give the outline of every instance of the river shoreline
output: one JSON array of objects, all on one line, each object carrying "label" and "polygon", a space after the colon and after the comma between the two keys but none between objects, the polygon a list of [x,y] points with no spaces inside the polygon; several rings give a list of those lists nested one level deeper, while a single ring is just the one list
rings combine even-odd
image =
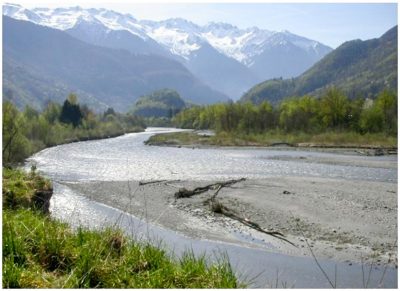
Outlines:
[{"label": "river shoreline", "polygon": [[397,147],[393,147],[380,145],[356,144],[336,144],[324,143],[302,142],[298,143],[276,142],[268,144],[261,144],[256,142],[246,141],[236,141],[241,144],[230,144],[231,141],[224,141],[218,142],[213,139],[214,135],[211,135],[200,130],[187,130],[189,131],[174,133],[162,133],[154,135],[147,140],[144,144],[151,146],[206,149],[222,148],[235,149],[258,149],[308,151],[312,151],[347,154],[355,154],[367,156],[396,155],[397,153]]},{"label": "river shoreline", "polygon": [[[397,268],[397,160],[392,156],[366,156],[347,149],[341,149],[337,152],[326,152],[326,148],[318,152],[313,148],[298,151],[293,148],[259,147],[246,148],[238,147],[186,148],[147,146],[143,144],[150,136],[160,132],[176,132],[176,129],[151,129],[143,133],[127,135],[112,139],[71,144],[49,149],[34,156],[30,159],[43,173],[77,194],[128,213],[151,225],[160,226],[198,241],[217,241],[243,247],[312,260],[311,250],[319,260],[327,259],[349,267],[370,264],[379,267]],[[217,197],[220,202],[238,215],[255,223],[265,230],[279,231],[294,245],[262,233],[228,217],[211,212],[208,204],[204,202],[217,192],[215,188],[190,198],[175,199],[175,194],[180,188],[193,189],[221,181],[246,178],[246,180],[221,189]],[[91,220],[90,214],[81,219]]]},{"label": "river shoreline", "polygon": [[[321,178],[287,177],[283,178],[275,177],[258,180],[250,179],[222,189],[218,195],[218,200],[239,215],[257,223],[264,229],[278,231],[284,234],[286,239],[294,243],[296,247],[276,238],[262,233],[229,218],[211,212],[208,205],[203,202],[212,196],[215,191],[211,191],[188,198],[175,199],[174,194],[181,188],[191,189],[211,183],[213,181],[165,181],[143,185],[136,181],[107,182],[97,181],[66,184],[69,188],[93,200],[120,209],[146,221],[176,231],[194,239],[207,239],[242,245],[247,247],[264,248],[279,253],[296,256],[311,256],[310,247],[317,258],[329,259],[350,264],[360,264],[361,260],[378,266],[387,264],[397,268],[397,185],[393,183],[377,182],[364,182],[362,186],[358,182]],[[376,192],[382,192],[381,197],[376,197]]]}]

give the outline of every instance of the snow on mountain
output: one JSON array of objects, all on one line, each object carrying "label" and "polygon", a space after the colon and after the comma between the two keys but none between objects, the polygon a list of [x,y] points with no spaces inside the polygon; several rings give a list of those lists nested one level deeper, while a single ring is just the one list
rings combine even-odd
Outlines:
[{"label": "snow on mountain", "polygon": [[187,60],[189,59],[192,52],[197,51],[207,41],[199,34],[200,27],[191,22],[181,18],[175,18],[158,22],[150,21],[142,21],[141,23],[146,32],[149,36],[169,49],[171,53],[182,57]]},{"label": "snow on mountain", "polygon": [[41,25],[65,31],[74,37],[91,44],[106,47],[127,50],[135,54],[156,55],[163,56],[180,62],[191,72],[198,77],[206,84],[216,89],[234,99],[238,99],[248,88],[265,79],[279,77],[295,77],[310,67],[332,49],[318,42],[291,33],[287,31],[276,32],[254,27],[242,29],[228,23],[214,22],[201,26],[182,18],[173,18],[161,21],[143,20],[137,20],[131,15],[100,8],[85,9],[80,7],[60,8],[53,9],[45,8],[27,9],[17,4],[4,4],[3,9],[3,14],[16,19],[29,21]]},{"label": "snow on mountain", "polygon": [[226,23],[210,23],[203,28],[202,36],[207,39],[209,43],[223,53],[247,65],[251,62],[252,57],[261,53],[263,48],[259,46],[273,33],[267,30],[262,30],[256,27],[241,29]]},{"label": "snow on mountain", "polygon": [[202,26],[181,18],[174,18],[161,21],[137,20],[131,15],[104,9],[84,9],[78,6],[74,7],[50,9],[46,8],[35,8],[30,10],[16,4],[4,4],[3,9],[3,14],[17,19],[30,21],[42,25],[63,30],[71,29],[81,21],[90,22],[97,24],[101,23],[110,30],[125,30],[145,40],[149,38],[153,39],[165,47],[173,54],[188,60],[193,52],[198,50],[207,42],[219,52],[242,63],[251,68],[256,56],[260,55],[271,46],[275,46],[280,42],[289,42],[307,52],[321,57],[332,49],[322,44],[293,34],[287,31],[275,32],[255,27],[241,29],[228,23],[212,22]]},{"label": "snow on mountain", "polygon": [[11,4],[5,4],[3,7],[3,15],[5,15],[17,19],[30,21],[37,24],[57,29],[64,30],[71,29],[81,21],[92,22],[95,24],[101,23],[110,30],[126,30],[133,34],[142,38],[143,39],[148,39],[148,37],[141,25],[138,24],[136,19],[129,14],[122,14],[111,10],[101,9],[84,9],[78,6],[67,8],[58,8],[54,9],[42,8],[26,9],[19,5]]},{"label": "snow on mountain", "polygon": [[312,53],[318,56],[321,55],[321,57],[331,50],[332,49],[316,41],[312,40],[293,34],[288,31],[285,30],[281,32],[277,32],[272,35],[268,41],[273,42],[279,42],[286,41],[291,43],[307,52]]}]

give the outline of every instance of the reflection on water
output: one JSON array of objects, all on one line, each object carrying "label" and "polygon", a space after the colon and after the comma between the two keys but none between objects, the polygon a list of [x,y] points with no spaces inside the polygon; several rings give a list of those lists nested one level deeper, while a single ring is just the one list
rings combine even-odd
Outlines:
[{"label": "reflection on water", "polygon": [[[129,134],[117,138],[68,144],[47,149],[33,156],[31,160],[37,163],[38,168],[56,179],[69,180],[119,180],[180,179],[205,180],[247,177],[248,178],[260,178],[274,176],[307,176],[397,182],[397,168],[383,168],[339,165],[319,163],[307,163],[303,160],[308,157],[327,158],[335,156],[346,160],[346,156],[328,153],[255,149],[200,149],[146,146],[142,143],[154,132],[162,132],[163,129],[152,129],[148,132]],[[351,156],[352,159],[369,160],[378,159],[382,160],[389,159],[396,161],[396,157],[373,157]],[[288,160],[277,160],[277,157],[292,157]]]},{"label": "reflection on water", "polygon": [[[225,252],[228,256],[233,266],[243,280],[256,277],[252,282],[252,287],[274,287],[277,280],[288,287],[330,287],[311,258],[287,256],[257,249],[252,249],[224,243],[189,239],[172,231],[148,224],[128,214],[85,198],[59,182],[63,180],[74,181],[94,180],[109,181],[177,179],[189,179],[204,180],[237,178],[241,177],[258,178],[273,176],[307,176],[397,182],[397,169],[333,165],[320,163],[304,163],[300,157],[318,157],[329,158],[332,154],[324,153],[293,151],[280,151],[257,149],[198,149],[145,146],[143,142],[154,132],[170,131],[165,129],[151,129],[144,133],[130,134],[116,138],[68,144],[47,149],[33,156],[30,161],[37,164],[38,169],[54,180],[54,194],[51,204],[51,211],[53,216],[67,222],[76,227],[81,225],[93,228],[100,228],[108,225],[121,227],[127,234],[137,239],[149,239],[154,242],[160,240],[178,255],[188,248],[199,254],[205,252],[209,254]],[[333,277],[336,264],[338,269],[337,279],[338,287],[363,287],[361,266],[355,264],[351,266],[326,260],[320,260],[321,265]],[[397,287],[397,271],[390,268],[386,272],[384,287]],[[370,280],[370,287],[378,287],[383,268],[373,269]],[[395,159],[394,157],[373,157],[373,159]],[[282,156],[295,159],[278,160]],[[364,159],[368,157],[354,157],[352,159]]]}]

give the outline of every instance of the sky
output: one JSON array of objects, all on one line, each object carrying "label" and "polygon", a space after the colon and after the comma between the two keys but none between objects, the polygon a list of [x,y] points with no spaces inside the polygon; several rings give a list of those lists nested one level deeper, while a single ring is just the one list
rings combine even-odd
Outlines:
[{"label": "sky", "polygon": [[335,48],[346,41],[356,39],[364,40],[378,37],[397,24],[398,7],[396,2],[388,3],[278,3],[215,3],[211,2],[193,3],[170,3],[160,0],[156,3],[133,2],[128,0],[104,1],[87,0],[83,1],[70,0],[46,1],[22,0],[12,1],[7,2],[20,4],[26,8],[41,7],[61,7],[80,6],[86,8],[105,8],[124,13],[131,13],[136,19],[160,20],[178,17],[184,18],[198,24],[202,25],[212,21],[217,22],[226,22],[244,28],[253,26],[274,31],[288,30],[293,33],[318,41]]}]

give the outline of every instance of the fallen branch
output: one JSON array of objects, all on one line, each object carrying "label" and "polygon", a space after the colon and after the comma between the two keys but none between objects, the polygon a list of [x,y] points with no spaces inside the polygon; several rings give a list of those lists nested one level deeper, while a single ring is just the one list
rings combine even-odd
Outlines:
[{"label": "fallen branch", "polygon": [[139,186],[148,185],[148,184],[152,184],[164,182],[168,181],[166,180],[155,180],[153,181],[144,182],[140,181],[139,184]]},{"label": "fallen branch", "polygon": [[[256,223],[249,220],[245,218],[240,217],[232,212],[232,211],[225,206],[223,205],[219,202],[215,202],[215,200],[211,200],[211,203],[212,211],[218,213],[240,222],[245,225],[249,227],[258,231],[282,240],[296,247],[298,247],[293,243],[286,238],[285,239],[283,234],[277,231],[268,231],[263,229]],[[217,196],[216,195],[218,191],[213,195]]]},{"label": "fallen branch", "polygon": [[219,192],[222,188],[222,186],[220,185],[217,190],[213,195],[211,198],[211,201],[214,201]]},{"label": "fallen branch", "polygon": [[178,192],[175,193],[175,198],[179,199],[180,198],[187,198],[192,196],[195,195],[212,190],[218,187],[219,189],[217,192],[222,188],[245,180],[245,178],[240,178],[242,179],[234,180],[229,180],[224,182],[220,182],[211,184],[201,187],[194,188],[193,190],[189,190],[185,188],[180,188]]}]

